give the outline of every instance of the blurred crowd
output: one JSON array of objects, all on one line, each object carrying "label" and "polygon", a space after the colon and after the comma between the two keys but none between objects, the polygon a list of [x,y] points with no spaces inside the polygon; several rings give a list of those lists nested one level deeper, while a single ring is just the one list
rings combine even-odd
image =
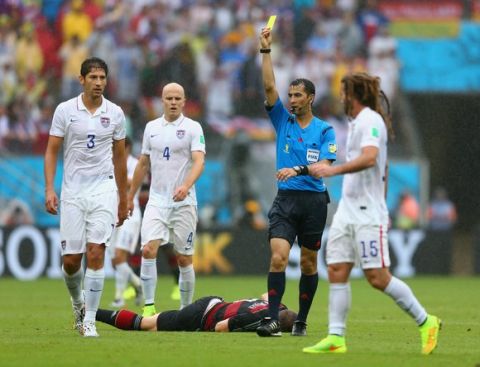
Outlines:
[{"label": "blurred crowd", "polygon": [[236,130],[248,130],[259,119],[265,119],[258,50],[258,35],[270,14],[276,14],[273,55],[277,84],[281,97],[286,98],[289,81],[298,77],[310,78],[316,85],[315,113],[335,126],[340,149],[344,144],[346,128],[338,100],[341,77],[347,72],[365,70],[381,77],[383,89],[390,99],[394,99],[398,84],[399,64],[395,56],[396,40],[388,34],[388,19],[380,11],[376,0],[195,0],[10,0],[0,2],[0,151],[16,154],[43,154],[53,113],[56,103],[75,96],[80,92],[78,77],[81,62],[88,56],[98,56],[106,61],[110,69],[107,97],[122,106],[127,117],[128,135],[135,141],[140,141],[145,123],[161,113],[160,92],[165,83],[175,81],[185,86],[188,100],[184,114],[202,122],[208,139],[217,133],[230,138]]}]

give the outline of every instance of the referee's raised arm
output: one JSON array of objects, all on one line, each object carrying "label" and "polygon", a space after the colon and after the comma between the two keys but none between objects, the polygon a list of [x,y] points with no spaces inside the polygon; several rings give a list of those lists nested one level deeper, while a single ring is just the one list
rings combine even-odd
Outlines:
[{"label": "referee's raised arm", "polygon": [[275,79],[274,75],[272,62],[271,57],[271,41],[272,43],[271,28],[263,28],[261,32],[260,39],[260,52],[262,56],[262,71],[263,83],[266,97],[266,101],[269,106],[273,106],[278,98],[278,93],[275,84]]}]

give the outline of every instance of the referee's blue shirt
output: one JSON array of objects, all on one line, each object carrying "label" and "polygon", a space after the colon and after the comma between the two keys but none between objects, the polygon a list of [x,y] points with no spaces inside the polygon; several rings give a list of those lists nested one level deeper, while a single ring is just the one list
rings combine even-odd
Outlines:
[{"label": "referee's blue shirt", "polygon": [[[279,97],[274,105],[265,107],[269,116],[276,131],[277,137],[276,145],[277,161],[276,166],[278,170],[282,168],[291,168],[298,165],[308,165],[326,159],[334,161],[336,157],[337,150],[334,129],[326,122],[314,116],[310,124],[304,130],[295,120],[295,116],[289,113],[282,103]],[[306,176],[299,176],[291,178],[284,182],[277,181],[278,190],[291,190],[323,192],[327,190],[322,178],[318,179],[308,175]]]}]

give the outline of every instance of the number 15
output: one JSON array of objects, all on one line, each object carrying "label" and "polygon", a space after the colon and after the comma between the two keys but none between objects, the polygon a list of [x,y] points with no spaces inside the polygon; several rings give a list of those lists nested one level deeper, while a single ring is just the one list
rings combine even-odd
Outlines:
[{"label": "number 15", "polygon": [[[377,241],[375,240],[371,241],[370,241],[368,247],[367,244],[366,245],[365,241],[360,241],[360,242],[362,246],[362,258],[364,258],[368,257],[368,255],[372,257],[376,257],[378,254],[378,252]],[[366,253],[369,252],[369,254]]]}]

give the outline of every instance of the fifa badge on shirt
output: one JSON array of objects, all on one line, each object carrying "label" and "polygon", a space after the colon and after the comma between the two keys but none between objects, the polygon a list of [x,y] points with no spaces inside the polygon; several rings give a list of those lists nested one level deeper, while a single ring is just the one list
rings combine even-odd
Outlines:
[{"label": "fifa badge on shirt", "polygon": [[333,153],[332,154],[337,152],[337,148],[336,144],[332,143],[329,143],[328,145],[328,149],[329,153]]},{"label": "fifa badge on shirt", "polygon": [[183,130],[177,130],[176,133],[177,138],[179,139],[183,139],[185,135],[185,132],[187,131]]},{"label": "fifa badge on shirt", "polygon": [[108,128],[110,124],[110,118],[108,117],[101,117],[100,120],[101,124],[104,128]]}]

